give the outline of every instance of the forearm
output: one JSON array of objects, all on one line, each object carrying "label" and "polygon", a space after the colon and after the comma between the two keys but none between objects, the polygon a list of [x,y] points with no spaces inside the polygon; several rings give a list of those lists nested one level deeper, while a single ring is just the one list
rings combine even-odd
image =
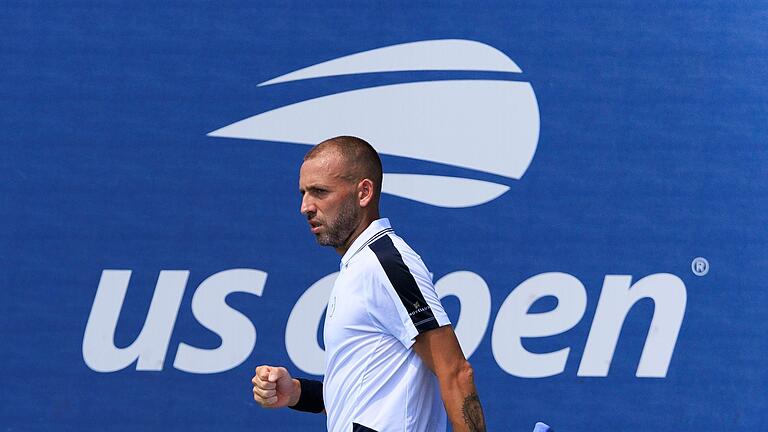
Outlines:
[{"label": "forearm", "polygon": [[481,404],[475,387],[472,370],[467,362],[467,365],[458,372],[440,380],[441,394],[449,419],[455,432],[473,432],[486,431],[485,420]]}]

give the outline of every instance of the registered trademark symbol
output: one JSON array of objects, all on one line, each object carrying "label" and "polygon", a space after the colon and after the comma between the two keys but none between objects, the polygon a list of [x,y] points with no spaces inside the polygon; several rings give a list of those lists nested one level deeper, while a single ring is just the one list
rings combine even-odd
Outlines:
[{"label": "registered trademark symbol", "polygon": [[691,264],[691,268],[693,273],[698,276],[702,276],[706,275],[709,271],[709,263],[704,257],[698,257],[693,260]]}]

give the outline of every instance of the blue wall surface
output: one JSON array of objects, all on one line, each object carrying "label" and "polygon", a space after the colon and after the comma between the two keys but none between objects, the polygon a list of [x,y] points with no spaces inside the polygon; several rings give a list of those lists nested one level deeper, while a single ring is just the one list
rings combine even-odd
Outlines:
[{"label": "blue wall surface", "polygon": [[[0,430],[186,431],[199,430],[325,430],[324,416],[259,408],[252,399],[250,379],[257,364],[284,365],[297,375],[316,377],[322,341],[305,335],[316,335],[325,303],[307,297],[328,287],[320,280],[338,271],[339,255],[316,245],[299,210],[298,168],[310,142],[338,134],[358,133],[380,149],[387,174],[381,212],[427,263],[472,363],[490,430],[527,431],[540,419],[563,431],[686,431],[761,430],[768,421],[765,273],[768,269],[768,84],[768,4],[764,2],[326,2],[6,2],[0,13],[0,341]],[[304,79],[258,85],[306,67],[364,52],[317,68]]]}]

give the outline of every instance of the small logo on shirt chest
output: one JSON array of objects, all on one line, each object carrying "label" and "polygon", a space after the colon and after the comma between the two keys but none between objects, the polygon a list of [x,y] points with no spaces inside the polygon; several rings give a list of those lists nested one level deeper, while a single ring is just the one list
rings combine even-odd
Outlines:
[{"label": "small logo on shirt chest", "polygon": [[333,296],[330,300],[327,308],[327,317],[328,319],[332,318],[335,312],[336,306],[336,296]]}]

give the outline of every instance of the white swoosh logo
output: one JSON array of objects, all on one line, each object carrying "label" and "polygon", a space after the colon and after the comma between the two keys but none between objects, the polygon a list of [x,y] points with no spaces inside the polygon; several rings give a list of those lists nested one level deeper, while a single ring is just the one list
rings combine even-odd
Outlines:
[{"label": "white swoosh logo", "polygon": [[520,68],[510,59],[494,47],[475,41],[454,39],[452,40],[435,40],[406,43],[381,48],[354,54],[324,62],[277,77],[259,84],[263,86],[305,79],[354,74],[381,72],[437,70],[492,71],[521,73]]},{"label": "white swoosh logo", "polygon": [[[451,165],[519,180],[527,169],[536,150],[539,133],[539,112],[534,92],[529,83],[503,80],[446,80],[396,84],[349,91],[299,102],[253,116],[211,132],[208,136],[284,142],[313,145],[331,136],[344,135],[361,136],[373,143],[381,154],[405,157]],[[279,77],[264,84],[333,75],[411,68],[432,69],[449,67],[467,69],[473,64],[482,70],[519,69],[513,62],[493,47],[470,41],[426,41],[383,48],[337,59]],[[441,207],[465,207],[482,204],[496,198],[508,190],[508,186],[484,181],[454,177],[386,173],[383,185],[383,192]],[[478,52],[473,56],[451,58],[450,47],[459,47],[462,52]],[[417,58],[403,56],[404,52],[423,54]],[[434,53],[434,60],[424,53]]]},{"label": "white swoosh logo", "polygon": [[461,208],[479,205],[493,200],[509,190],[509,186],[473,179],[430,175],[385,173],[381,192],[436,206],[450,208]]}]

